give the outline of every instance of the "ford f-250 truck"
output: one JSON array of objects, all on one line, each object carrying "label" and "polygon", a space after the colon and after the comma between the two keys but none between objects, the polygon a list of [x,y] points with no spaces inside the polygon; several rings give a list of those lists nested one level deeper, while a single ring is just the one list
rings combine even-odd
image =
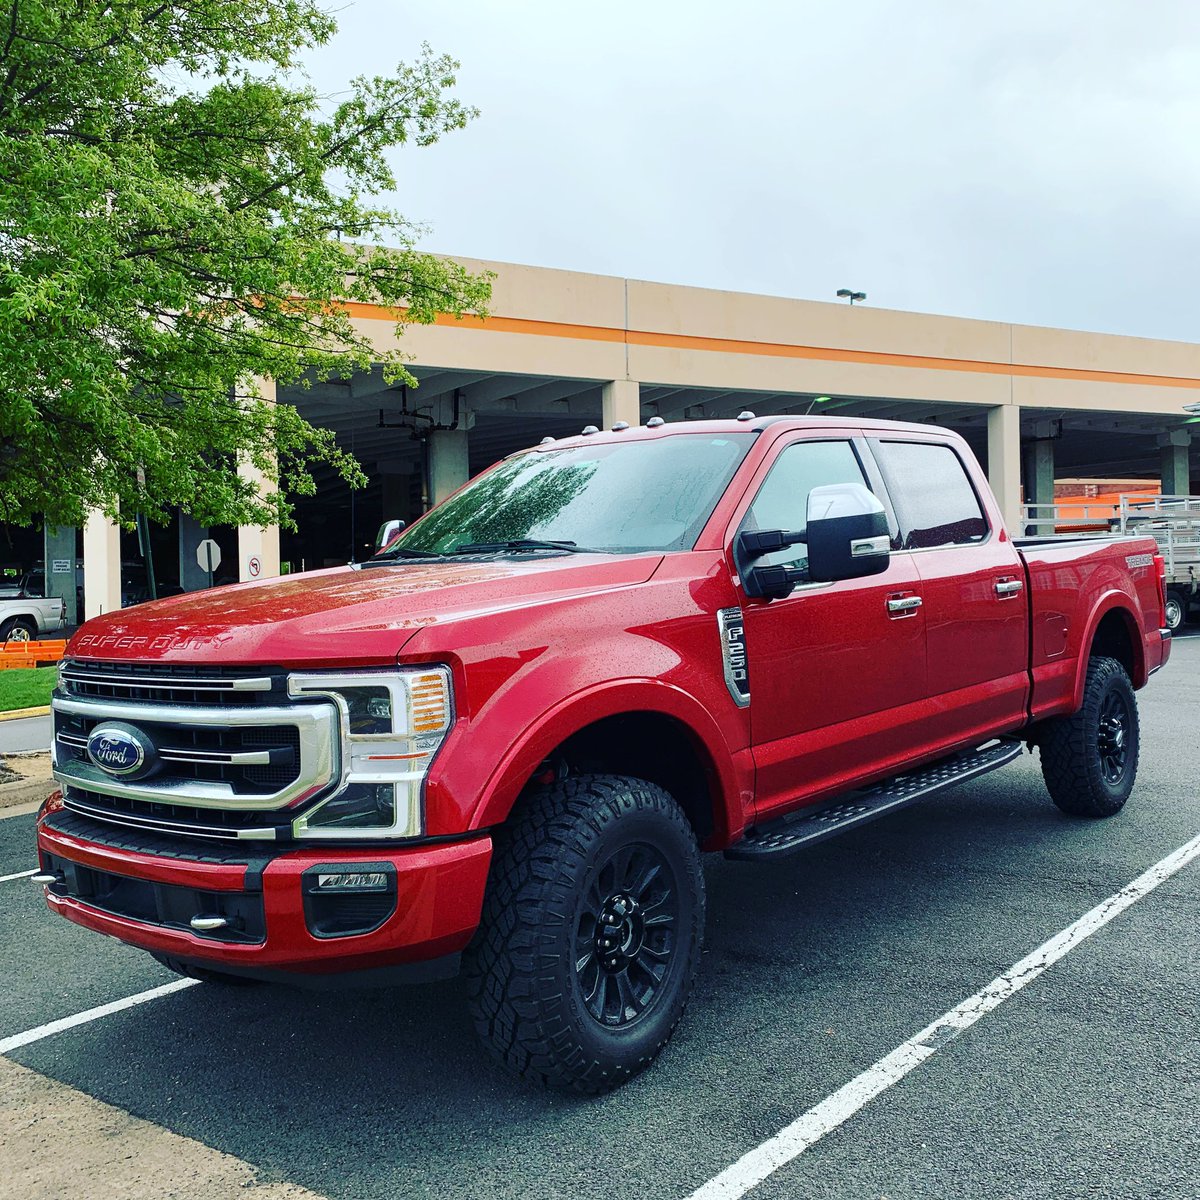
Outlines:
[{"label": "ford f-250 truck", "polygon": [[509,457],[456,492],[366,563],[155,602],[88,622],[71,641],[53,700],[55,793],[38,816],[39,874],[50,908],[75,923],[145,949],[174,971],[204,980],[387,981],[463,971],[477,1028],[501,1060],[526,1077],[591,1093],[614,1087],[654,1059],[681,1017],[698,964],[706,910],[701,850],[749,861],[772,860],[1037,749],[1051,798],[1068,815],[1103,818],[1122,808],[1133,786],[1139,747],[1135,693],[1168,658],[1161,563],[1151,538],[1013,540],[966,442],[942,429],[865,420],[744,415],[738,419],[587,431]]}]

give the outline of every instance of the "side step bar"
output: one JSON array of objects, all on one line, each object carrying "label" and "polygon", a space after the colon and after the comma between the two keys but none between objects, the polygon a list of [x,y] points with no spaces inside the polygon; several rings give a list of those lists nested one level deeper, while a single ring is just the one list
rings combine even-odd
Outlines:
[{"label": "side step bar", "polygon": [[848,793],[815,811],[806,810],[749,830],[742,841],[723,851],[728,859],[751,861],[787,856],[808,846],[864,824],[941,790],[961,783],[1001,767],[1022,754],[1023,743],[1010,739],[1003,739],[974,750],[961,753],[863,790]]}]

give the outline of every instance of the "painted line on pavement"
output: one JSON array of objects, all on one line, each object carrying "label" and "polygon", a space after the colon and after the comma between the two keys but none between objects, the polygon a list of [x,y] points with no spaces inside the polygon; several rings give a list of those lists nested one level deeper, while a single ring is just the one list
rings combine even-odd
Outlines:
[{"label": "painted line on pavement", "polygon": [[34,868],[23,872],[0,876],[0,883],[21,879],[25,879],[30,877],[38,872],[38,868]]},{"label": "painted line on pavement", "polygon": [[1165,857],[1114,895],[1110,896],[959,1005],[945,1013],[872,1066],[690,1194],[687,1200],[737,1200],[804,1152],[920,1065],[953,1039],[1035,979],[1098,930],[1200,855],[1200,835]]},{"label": "painted line on pavement", "polygon": [[184,979],[173,982],[57,1020],[24,1032],[13,1035],[0,1041],[0,1054],[7,1054],[13,1050],[51,1036],[196,985],[199,981],[191,979]]}]

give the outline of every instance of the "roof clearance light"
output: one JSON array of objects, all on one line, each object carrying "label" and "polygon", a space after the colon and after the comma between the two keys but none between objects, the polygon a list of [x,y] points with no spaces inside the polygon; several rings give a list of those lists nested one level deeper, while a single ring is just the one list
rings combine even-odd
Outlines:
[{"label": "roof clearance light", "polygon": [[747,409],[738,414],[737,420],[742,422],[754,420],[755,418],[755,414]]},{"label": "roof clearance light", "polygon": [[649,419],[646,423],[646,428],[659,428],[665,424],[665,420],[660,416],[656,416]]},{"label": "roof clearance light", "polygon": [[583,436],[587,436],[595,434],[599,432],[598,426],[593,425],[589,425],[584,427],[581,433]]}]

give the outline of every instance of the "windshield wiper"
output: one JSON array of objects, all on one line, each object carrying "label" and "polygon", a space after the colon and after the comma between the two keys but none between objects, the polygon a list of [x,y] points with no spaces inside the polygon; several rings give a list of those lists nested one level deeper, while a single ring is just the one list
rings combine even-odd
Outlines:
[{"label": "windshield wiper", "polygon": [[554,550],[571,553],[591,553],[596,552],[584,547],[579,547],[574,541],[566,540],[515,539],[497,542],[464,543],[447,552],[455,555],[493,553],[516,551]]},{"label": "windshield wiper", "polygon": [[394,547],[360,563],[362,567],[387,565],[401,559],[411,559],[428,560],[444,557],[443,552],[433,551],[417,551],[398,547]]}]

